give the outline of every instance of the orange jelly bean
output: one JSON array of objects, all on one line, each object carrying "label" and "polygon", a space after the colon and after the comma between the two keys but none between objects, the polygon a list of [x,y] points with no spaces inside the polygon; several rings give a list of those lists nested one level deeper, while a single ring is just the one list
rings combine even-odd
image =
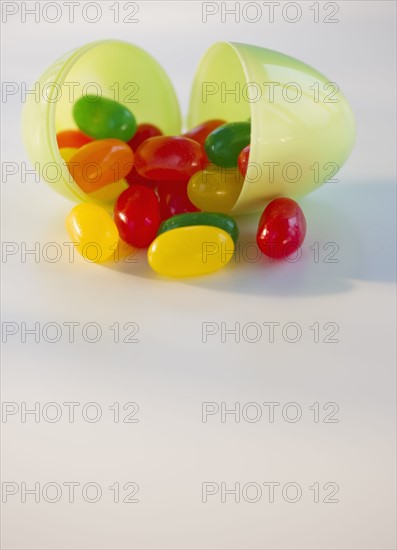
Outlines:
[{"label": "orange jelly bean", "polygon": [[58,147],[60,148],[79,148],[93,141],[93,139],[85,134],[79,130],[66,130],[60,132],[56,135]]},{"label": "orange jelly bean", "polygon": [[134,154],[131,148],[123,141],[116,139],[105,139],[92,142],[80,148],[67,164],[71,175],[82,190],[87,193],[92,193],[108,185],[118,181],[125,177],[131,170],[134,160]]}]

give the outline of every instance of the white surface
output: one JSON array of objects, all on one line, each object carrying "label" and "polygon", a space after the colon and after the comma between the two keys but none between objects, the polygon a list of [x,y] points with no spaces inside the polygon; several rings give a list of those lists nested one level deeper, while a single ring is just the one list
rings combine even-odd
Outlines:
[{"label": "white surface", "polygon": [[[339,2],[339,24],[314,24],[309,2],[301,2],[303,17],[296,25],[282,20],[222,24],[216,16],[202,24],[200,2],[145,2],[140,5],[139,24],[114,24],[108,2],[102,2],[104,16],[94,25],[77,18],[76,24],[21,21],[16,15],[3,28],[2,81],[31,82],[59,55],[90,40],[108,37],[126,39],[147,49],[160,61],[173,80],[186,115],[189,87],[200,56],[213,41],[224,39],[258,44],[294,55],[321,70],[340,85],[352,103],[357,121],[357,142],[353,154],[338,176],[338,181],[301,200],[309,226],[302,259],[295,263],[237,262],[209,278],[181,281],[164,281],[151,274],[141,253],[137,263],[94,267],[77,258],[69,263],[63,219],[72,205],[30,176],[23,184],[19,174],[2,182],[2,239],[20,248],[59,242],[63,254],[56,264],[28,255],[25,263],[20,252],[3,260],[3,321],[19,324],[79,323],[74,343],[69,343],[65,326],[60,341],[54,344],[15,334],[3,347],[3,401],[42,407],[51,401],[60,404],[63,415],[59,422],[50,423],[42,413],[37,424],[30,415],[24,423],[20,412],[2,419],[2,479],[20,490],[2,506],[2,547],[6,549],[205,549],[395,549],[394,453],[395,449],[395,293],[394,289],[395,243],[395,2]],[[286,502],[276,490],[275,503],[269,503],[265,488],[258,503],[234,502],[232,495],[222,504],[219,494],[201,502],[202,483],[271,482],[300,484],[303,498],[295,504]],[[221,422],[220,413],[202,422],[202,402],[235,404],[274,402],[297,402],[303,410],[301,421],[290,424],[278,412],[272,424],[264,413],[260,421]],[[223,344],[219,334],[202,343],[202,322],[224,323],[228,326],[268,322],[299,323],[303,337],[295,344],[283,340],[280,328],[276,329],[274,343],[269,343],[265,327],[258,343],[236,342],[231,335]],[[69,502],[65,487],[58,503],[21,501],[21,485],[73,482],[98,482],[104,494],[97,504],[85,502],[78,490],[74,504]],[[2,105],[2,161],[26,161],[19,135],[20,99],[15,96]],[[139,403],[138,423],[115,423],[109,406],[115,403]],[[139,483],[138,503],[114,503],[110,484]],[[313,343],[312,324],[332,322],[339,326],[338,343]],[[313,503],[313,482],[339,484],[338,503]],[[111,324],[139,323],[138,343],[114,343]],[[337,423],[313,422],[312,403],[338,403]],[[338,263],[314,262],[312,245],[336,242]],[[83,341],[81,327],[90,321],[101,325],[102,336],[96,344]],[[103,417],[95,424],[82,418],[82,405],[96,401]],[[252,242],[257,218],[241,218],[242,243]],[[68,421],[65,401],[79,402],[74,423]]]}]

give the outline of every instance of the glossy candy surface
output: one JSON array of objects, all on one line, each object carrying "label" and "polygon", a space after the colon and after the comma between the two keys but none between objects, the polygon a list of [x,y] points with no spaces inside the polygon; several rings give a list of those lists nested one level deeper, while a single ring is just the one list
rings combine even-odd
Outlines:
[{"label": "glossy candy surface", "polygon": [[226,121],[218,119],[213,119],[206,121],[183,134],[186,137],[194,140],[203,145],[206,139],[211,132],[220,126],[226,124]]},{"label": "glossy candy surface", "polygon": [[179,227],[194,226],[213,226],[223,230],[231,236],[235,244],[238,240],[239,232],[238,226],[235,220],[231,217],[225,214],[220,213],[198,212],[193,212],[191,213],[179,214],[163,222],[160,226],[157,235],[159,235],[167,231],[179,228]]},{"label": "glossy candy surface", "polygon": [[66,219],[66,229],[72,241],[77,243],[76,248],[85,259],[96,263],[105,261],[112,256],[119,240],[119,237],[116,225],[105,209],[94,204],[79,204],[72,209]]},{"label": "glossy candy surface", "polygon": [[234,242],[230,235],[218,227],[208,226],[186,226],[164,232],[153,241],[148,250],[148,261],[151,268],[161,275],[171,277],[185,277],[203,275],[217,270],[225,266],[233,258],[234,248]]},{"label": "glossy candy surface", "polygon": [[92,192],[89,196],[92,200],[105,203],[112,204],[119,197],[121,193],[129,187],[128,183],[123,179],[105,186],[96,191]]},{"label": "glossy candy surface", "polygon": [[160,222],[160,216],[158,199],[154,191],[147,187],[140,185],[132,185],[122,193],[117,200],[114,207],[114,220],[119,231],[120,236],[122,240],[131,245],[140,248],[145,248],[152,242],[156,235]]},{"label": "glossy candy surface", "polygon": [[259,222],[257,234],[257,243],[261,251],[266,255],[272,258],[282,258],[290,255],[302,245],[306,234],[306,221],[303,213],[300,207],[294,200],[287,198],[276,198],[268,204],[263,212]]},{"label": "glossy candy surface", "polygon": [[56,136],[57,142],[59,149],[64,148],[79,148],[84,145],[93,141],[93,139],[87,135],[83,134],[80,130],[66,130],[59,132]]},{"label": "glossy candy surface", "polygon": [[127,142],[134,152],[138,148],[141,143],[147,139],[158,136],[162,135],[161,130],[154,125],[146,123],[137,125],[137,129],[132,139]]},{"label": "glossy candy surface", "polygon": [[204,159],[204,155],[200,144],[195,141],[185,137],[179,136],[161,136],[148,139],[140,145],[135,154],[135,166],[140,175],[152,180],[161,181],[187,182],[192,175],[203,167]]},{"label": "glossy candy surface", "polygon": [[86,95],[78,99],[75,103],[73,109],[73,116],[77,125],[82,132],[93,138],[98,139],[114,138],[123,141],[129,141],[135,134],[137,127],[135,118],[131,111],[119,103],[107,98],[90,95]]},{"label": "glossy candy surface", "polygon": [[236,202],[241,191],[244,179],[238,169],[223,169],[214,165],[210,165],[207,169],[199,172],[193,175],[188,184],[188,195],[191,202],[200,209],[205,211],[226,213],[230,211]]},{"label": "glossy candy surface", "polygon": [[59,148],[59,152],[63,160],[67,163],[68,163],[73,156],[77,153],[78,149],[79,148],[69,147]]},{"label": "glossy candy surface", "polygon": [[247,172],[249,161],[250,149],[250,145],[247,146],[243,148],[238,157],[238,166],[241,174],[245,177]]},{"label": "glossy candy surface", "polygon": [[68,163],[68,167],[71,174],[75,181],[84,192],[89,193],[96,191],[105,186],[124,178],[131,170],[134,159],[134,154],[130,147],[124,142],[114,139],[108,139],[95,141],[84,146],[78,150]]},{"label": "glossy candy surface", "polygon": [[175,215],[190,212],[197,212],[198,208],[193,205],[188,196],[186,183],[174,182],[162,182],[158,187],[158,192],[160,207],[160,212],[161,220],[165,220]]},{"label": "glossy candy surface", "polygon": [[226,168],[237,167],[238,163],[238,157],[243,148],[250,144],[250,137],[251,125],[249,121],[243,122],[236,122],[225,124],[215,129],[207,138],[204,145],[208,159],[214,164]]},{"label": "glossy candy surface", "polygon": [[144,185],[154,189],[158,186],[158,182],[146,178],[140,175],[137,171],[135,167],[136,166],[133,166],[131,171],[125,176],[125,179],[129,185],[137,185],[135,184]]}]

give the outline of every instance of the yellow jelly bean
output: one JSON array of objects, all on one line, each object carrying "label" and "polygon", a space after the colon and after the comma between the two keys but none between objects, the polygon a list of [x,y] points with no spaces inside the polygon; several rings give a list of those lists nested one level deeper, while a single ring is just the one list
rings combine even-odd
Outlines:
[{"label": "yellow jelly bean", "polygon": [[60,154],[62,158],[66,163],[70,161],[70,160],[78,150],[78,148],[70,147],[66,147],[59,149]]},{"label": "yellow jelly bean", "polygon": [[229,233],[215,226],[185,226],[162,233],[153,241],[148,250],[148,260],[150,267],[160,275],[171,277],[185,277],[203,275],[217,270],[225,266],[232,258],[234,251],[234,243]]},{"label": "yellow jelly bean", "polygon": [[119,240],[118,230],[113,220],[103,207],[93,204],[79,204],[71,210],[66,219],[66,229],[72,241],[76,243],[76,248],[81,255],[88,261],[96,263],[105,261],[113,255]]},{"label": "yellow jelly bean", "polygon": [[213,165],[209,165],[206,169],[195,173],[190,179],[188,185],[188,195],[191,202],[202,211],[227,213],[231,211],[239,196],[243,185],[244,179],[239,170],[234,168],[223,168]]}]

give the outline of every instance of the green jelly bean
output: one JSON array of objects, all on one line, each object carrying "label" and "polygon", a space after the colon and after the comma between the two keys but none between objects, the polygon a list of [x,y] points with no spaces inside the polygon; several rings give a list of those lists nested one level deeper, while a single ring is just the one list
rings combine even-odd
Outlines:
[{"label": "green jelly bean", "polygon": [[238,156],[243,148],[250,144],[250,139],[251,125],[249,121],[243,122],[234,122],[225,124],[217,128],[208,135],[204,145],[206,153],[209,159],[214,164],[226,168],[237,167],[238,163]]},{"label": "green jelly bean", "polygon": [[212,226],[223,230],[228,233],[236,245],[239,235],[239,231],[237,223],[232,217],[222,213],[204,212],[195,212],[191,213],[185,213],[176,215],[164,221],[160,226],[157,233],[157,236],[165,232],[182,227],[191,226]]},{"label": "green jelly bean", "polygon": [[73,110],[73,117],[79,129],[87,135],[96,139],[115,138],[126,142],[130,140],[136,132],[137,126],[136,120],[133,114],[125,107],[119,103],[110,99],[91,95],[86,95],[78,99],[74,105]]}]

